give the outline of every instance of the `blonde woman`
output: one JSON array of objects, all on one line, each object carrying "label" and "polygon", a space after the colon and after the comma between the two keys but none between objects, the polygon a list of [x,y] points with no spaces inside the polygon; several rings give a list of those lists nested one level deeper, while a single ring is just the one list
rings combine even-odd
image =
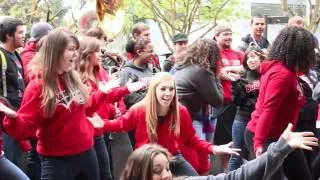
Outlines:
[{"label": "blonde woman", "polygon": [[162,72],[155,75],[150,82],[150,83],[146,97],[143,101],[135,105],[128,110],[126,114],[113,121],[104,121],[100,119],[89,119],[95,127],[103,127],[104,131],[111,132],[127,131],[135,130],[135,134],[136,148],[149,143],[154,143],[159,144],[168,149],[169,152],[175,156],[175,160],[172,164],[171,168],[174,175],[183,175],[194,176],[198,174],[196,172],[191,166],[182,156],[179,150],[179,140],[181,139],[186,146],[196,149],[199,153],[214,154],[219,154],[223,153],[234,154],[238,154],[236,149],[230,148],[230,145],[215,146],[203,140],[200,140],[196,134],[192,126],[191,118],[186,108],[178,103],[175,81],[169,73],[165,72]]}]

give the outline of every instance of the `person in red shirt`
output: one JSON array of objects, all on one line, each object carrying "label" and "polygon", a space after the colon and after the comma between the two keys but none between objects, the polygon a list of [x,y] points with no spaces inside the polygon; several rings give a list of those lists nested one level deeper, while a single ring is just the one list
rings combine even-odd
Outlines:
[{"label": "person in red shirt", "polygon": [[[86,112],[95,112],[97,108],[107,96],[107,87],[101,86],[99,91],[89,95],[87,87],[82,83],[80,78],[74,69],[79,43],[78,39],[68,30],[62,28],[58,28],[51,31],[46,37],[37,55],[38,63],[33,73],[40,76],[31,81],[25,91],[21,107],[17,112],[8,110],[2,107],[0,110],[6,114],[4,121],[4,126],[9,134],[18,139],[26,139],[33,136],[36,131],[37,145],[37,151],[41,158],[41,179],[65,180],[74,179],[80,176],[84,179],[99,180],[98,168],[99,170],[96,154],[93,148],[93,142],[94,128],[88,121]],[[91,118],[97,118],[96,114]]]},{"label": "person in red shirt", "polygon": [[45,22],[38,22],[34,24],[33,25],[31,29],[31,37],[26,44],[23,50],[20,54],[23,63],[24,71],[24,78],[25,84],[26,86],[32,77],[29,77],[28,70],[27,72],[27,67],[32,58],[34,57],[37,51],[37,47],[39,42],[40,42],[40,39],[49,33],[53,28],[49,23]]},{"label": "person in red shirt", "polygon": [[[281,133],[290,122],[295,129],[297,123],[299,112],[305,102],[305,98],[301,86],[297,80],[297,72],[301,72],[308,74],[310,69],[315,63],[315,57],[313,37],[311,33],[304,29],[299,27],[286,27],[279,34],[274,41],[269,52],[267,60],[261,63],[260,69],[261,77],[261,82],[259,95],[254,112],[251,115],[251,119],[248,124],[245,133],[245,139],[248,149],[258,157],[265,151],[268,144],[275,141],[280,137]],[[302,152],[303,151],[296,150],[288,156],[284,164],[285,175],[290,179],[311,179],[310,173]],[[279,177],[279,173],[274,177]]]},{"label": "person in red shirt", "polygon": [[[221,82],[223,88],[224,102],[222,106],[219,110],[215,132],[214,139],[215,144],[224,144],[228,142],[232,141],[232,127],[237,108],[232,102],[232,82],[238,80],[243,69],[244,52],[234,50],[231,48],[232,40],[232,31],[231,27],[224,25],[220,25],[215,28],[215,35],[214,39],[216,40],[220,50],[221,62],[218,66],[218,71]],[[227,169],[228,158],[227,156],[222,156],[223,169]]]},{"label": "person in red shirt", "polygon": [[89,119],[95,127],[103,127],[104,131],[111,132],[127,131],[135,130],[135,141],[136,139],[135,149],[145,144],[152,143],[159,144],[168,149],[176,158],[172,168],[173,174],[178,175],[184,175],[193,176],[198,174],[196,172],[192,167],[183,157],[180,152],[179,143],[180,139],[187,146],[196,149],[199,153],[212,154],[222,154],[226,153],[231,154],[238,154],[236,149],[230,148],[231,144],[216,146],[201,139],[197,136],[193,127],[192,126],[192,121],[188,111],[185,107],[179,104],[176,92],[176,87],[174,79],[168,72],[160,72],[153,77],[150,83],[146,97],[143,101],[133,106],[122,116],[115,120],[109,121],[104,121],[100,119]]},{"label": "person in red shirt", "polygon": [[[79,38],[80,43],[79,60],[76,64],[76,68],[80,75],[83,83],[88,86],[91,90],[91,94],[93,94],[97,91],[99,91],[99,85],[102,84],[109,86],[109,88],[119,86],[119,82],[118,84],[117,81],[110,81],[108,84],[108,76],[106,71],[101,67],[100,62],[100,42],[96,38],[87,36],[83,36]],[[110,170],[110,164],[109,157],[103,131],[95,128],[94,137],[94,147],[96,152],[99,165],[100,179],[103,180],[112,180],[112,174]],[[105,119],[110,119],[114,118],[115,114],[115,108],[114,103],[119,101],[123,96],[130,94],[127,86],[115,88],[108,93],[108,97],[97,108],[97,112],[99,116]]]}]

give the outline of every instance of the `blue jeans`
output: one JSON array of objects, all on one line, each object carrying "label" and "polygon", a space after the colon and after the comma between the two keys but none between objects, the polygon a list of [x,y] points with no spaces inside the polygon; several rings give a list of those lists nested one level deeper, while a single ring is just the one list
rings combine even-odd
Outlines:
[{"label": "blue jeans", "polygon": [[37,140],[35,139],[30,140],[30,141],[32,148],[27,154],[27,168],[26,173],[31,180],[40,180],[41,174],[41,163],[39,155],[36,150],[36,148]]},{"label": "blue jeans", "polygon": [[3,156],[1,156],[0,159],[0,179],[13,180],[29,180],[29,179],[20,169],[7,159]]},{"label": "blue jeans", "polygon": [[99,169],[98,162],[95,151],[92,147],[91,149],[85,152],[79,154],[68,156],[55,157],[45,156],[40,155],[41,163],[41,180],[99,180]]},{"label": "blue jeans", "polygon": [[22,150],[21,149],[18,142],[6,133],[2,133],[3,141],[3,150],[5,154],[5,157],[18,167],[21,169],[23,168]]},{"label": "blue jeans", "polygon": [[238,169],[243,163],[243,158],[247,159],[249,153],[246,147],[244,139],[244,133],[247,123],[246,121],[239,120],[235,119],[232,128],[232,136],[233,148],[237,148],[241,149],[241,152],[239,152],[240,156],[232,155],[229,161],[228,167],[228,171],[232,171]]},{"label": "blue jeans", "polygon": [[178,153],[175,157],[174,161],[170,163],[170,170],[171,170],[173,175],[178,177],[179,176],[198,176],[197,172],[195,170],[184,158],[181,154],[182,153]]},{"label": "blue jeans", "polygon": [[104,140],[104,136],[102,135],[94,138],[94,146],[96,153],[98,161],[99,167],[100,180],[113,180],[112,175],[110,168],[110,164],[108,151]]}]

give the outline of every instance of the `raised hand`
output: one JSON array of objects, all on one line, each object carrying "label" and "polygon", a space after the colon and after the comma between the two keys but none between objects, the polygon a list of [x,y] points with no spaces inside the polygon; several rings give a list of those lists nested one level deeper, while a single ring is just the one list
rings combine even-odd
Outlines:
[{"label": "raised hand", "polygon": [[2,112],[7,116],[11,118],[16,118],[17,117],[17,113],[13,110],[8,107],[2,103],[0,103],[0,112]]},{"label": "raised hand", "polygon": [[218,146],[213,146],[213,150],[214,154],[226,154],[235,155],[239,156],[239,153],[237,153],[241,151],[241,149],[233,148],[232,149],[232,144],[233,144],[231,141],[230,143]]},{"label": "raised hand", "polygon": [[92,124],[94,128],[100,129],[104,127],[104,122],[101,118],[96,112],[93,117],[87,117],[87,118],[91,124]]},{"label": "raised hand", "polygon": [[105,84],[100,83],[99,86],[99,90],[105,93],[107,93],[114,88],[119,87],[120,85],[120,81],[119,79],[115,79],[115,78],[111,80],[107,83]]},{"label": "raised hand", "polygon": [[314,138],[314,133],[310,132],[292,132],[292,128],[293,126],[290,122],[288,126],[282,134],[281,137],[286,140],[290,147],[291,146],[293,148],[299,148],[308,150],[312,150],[312,147],[310,146],[319,146],[318,141],[318,140],[315,136]]},{"label": "raised hand", "polygon": [[139,90],[145,87],[146,86],[145,83],[139,81],[137,82],[132,83],[130,82],[126,84],[128,88],[128,89],[130,92],[134,92]]}]

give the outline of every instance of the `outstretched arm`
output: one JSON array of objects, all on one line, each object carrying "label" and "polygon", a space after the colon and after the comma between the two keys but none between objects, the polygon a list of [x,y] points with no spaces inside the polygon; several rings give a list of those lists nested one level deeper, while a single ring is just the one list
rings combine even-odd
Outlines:
[{"label": "outstretched arm", "polygon": [[279,168],[289,153],[293,151],[293,149],[298,148],[309,150],[313,148],[310,146],[318,146],[318,141],[312,132],[292,132],[292,124],[289,124],[287,128],[283,133],[278,141],[275,143],[270,144],[267,151],[263,155],[256,159],[249,162],[242,166],[238,169],[227,174],[221,174],[217,176],[194,177],[184,178],[190,180],[241,180],[262,179],[262,180],[270,178]]}]

